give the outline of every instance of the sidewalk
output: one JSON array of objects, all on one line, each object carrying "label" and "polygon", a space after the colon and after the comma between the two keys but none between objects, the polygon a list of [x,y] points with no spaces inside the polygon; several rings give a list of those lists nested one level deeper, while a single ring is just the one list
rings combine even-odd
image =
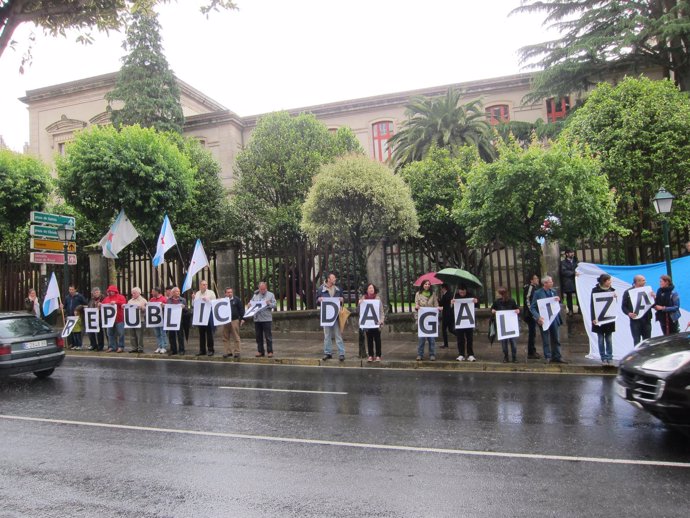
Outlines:
[{"label": "sidewalk", "polygon": [[[413,369],[446,371],[529,372],[616,375],[616,366],[602,366],[598,360],[591,360],[584,357],[589,351],[589,345],[576,337],[569,340],[565,329],[561,330],[562,355],[568,364],[548,364],[543,360],[526,360],[526,341],[520,340],[517,345],[518,363],[502,363],[503,355],[500,344],[497,340],[491,346],[484,334],[475,334],[474,349],[477,362],[456,361],[458,354],[454,337],[450,337],[448,349],[438,348],[443,339],[437,339],[436,362],[428,361],[428,351],[424,361],[415,361],[417,342],[413,335],[385,334],[382,338],[382,361],[369,363],[366,358],[358,358],[359,347],[356,333],[345,333],[346,360],[342,362],[338,361],[337,348],[333,346],[333,359],[323,361],[323,335],[319,332],[307,332],[274,334],[273,344],[274,358],[256,358],[256,343],[253,337],[242,337],[241,359],[222,359],[224,351],[220,332],[215,333],[215,356],[195,357],[199,349],[199,335],[192,329],[185,356],[168,356],[152,353],[156,348],[155,338],[146,333],[144,353],[112,353],[68,350],[66,354],[85,356],[93,355],[124,358],[148,358],[251,363],[314,366]],[[537,352],[543,354],[539,335],[536,341]],[[125,350],[130,349],[127,335]],[[88,338],[84,336],[84,344],[88,346]]]}]

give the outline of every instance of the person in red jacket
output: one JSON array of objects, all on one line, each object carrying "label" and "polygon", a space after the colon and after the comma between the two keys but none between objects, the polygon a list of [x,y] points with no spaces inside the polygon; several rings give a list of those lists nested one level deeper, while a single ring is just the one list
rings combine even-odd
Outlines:
[{"label": "person in red jacket", "polygon": [[107,335],[109,347],[108,352],[115,352],[120,353],[124,352],[124,316],[123,305],[127,303],[126,298],[120,294],[118,288],[114,285],[109,285],[106,291],[107,297],[102,300],[101,304],[116,304],[116,315],[114,327],[107,329]]}]

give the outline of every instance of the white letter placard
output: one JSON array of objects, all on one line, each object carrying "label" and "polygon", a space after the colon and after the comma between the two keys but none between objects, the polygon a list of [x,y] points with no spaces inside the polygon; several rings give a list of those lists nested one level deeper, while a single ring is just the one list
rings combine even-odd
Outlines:
[{"label": "white letter placard", "polygon": [[213,316],[214,324],[219,326],[224,325],[231,322],[232,318],[231,307],[231,302],[230,298],[226,297],[227,298],[216,299],[211,302],[212,306],[212,312]]},{"label": "white letter placard", "polygon": [[67,338],[72,332],[77,323],[79,317],[75,316],[66,317],[66,321],[61,334],[61,338]]},{"label": "white letter placard", "polygon": [[381,308],[381,301],[375,299],[365,300],[360,303],[359,318],[359,325],[360,329],[374,329],[379,327],[379,322],[382,320],[380,316]]},{"label": "white letter placard", "polygon": [[116,304],[101,304],[100,308],[101,312],[101,316],[102,328],[112,328],[115,323],[117,312]]},{"label": "white letter placard", "polygon": [[645,315],[654,304],[653,300],[650,295],[649,288],[644,286],[637,288],[633,288],[629,290],[629,294],[633,309],[633,311],[636,315],[635,319],[639,319]]},{"label": "white letter placard", "polygon": [[438,309],[434,307],[423,307],[418,310],[418,337],[438,337]]},{"label": "white letter placard", "polygon": [[324,297],[321,302],[320,311],[320,327],[331,327],[337,323],[340,309],[340,298],[336,297]]},{"label": "white letter placard", "polygon": [[201,298],[196,298],[193,303],[193,314],[192,325],[197,326],[207,326],[211,315],[211,310],[212,308],[210,302],[202,300]]},{"label": "white letter placard", "polygon": [[142,323],[141,320],[141,310],[139,305],[133,304],[123,304],[124,318],[124,328],[140,328]]},{"label": "white letter placard", "polygon": [[83,311],[84,316],[85,332],[88,333],[96,333],[100,331],[99,312],[99,308],[84,308]]},{"label": "white letter placard", "polygon": [[146,326],[148,328],[152,328],[163,327],[163,304],[159,302],[151,302],[147,303],[145,312]]},{"label": "white letter placard", "polygon": [[540,316],[543,320],[542,328],[545,332],[560,313],[560,305],[555,296],[537,300],[537,304]]},{"label": "white letter placard", "polygon": [[616,309],[614,302],[616,296],[616,292],[603,292],[599,293],[593,293],[592,296],[594,310],[595,320],[597,320],[599,325],[608,323],[615,322],[616,318]]},{"label": "white letter placard", "polygon": [[463,329],[474,328],[476,327],[474,298],[464,298],[462,299],[454,299],[453,307],[455,319],[455,329]]},{"label": "white letter placard", "polygon": [[264,301],[250,301],[249,306],[244,315],[244,320],[250,319],[255,317],[257,313],[263,310],[268,304]]},{"label": "white letter placard", "polygon": [[496,311],[496,318],[497,338],[498,340],[515,339],[519,336],[519,323],[518,314],[513,310]]},{"label": "white letter placard", "polygon": [[180,331],[182,311],[183,307],[181,304],[166,304],[164,307],[164,330],[176,331]]}]

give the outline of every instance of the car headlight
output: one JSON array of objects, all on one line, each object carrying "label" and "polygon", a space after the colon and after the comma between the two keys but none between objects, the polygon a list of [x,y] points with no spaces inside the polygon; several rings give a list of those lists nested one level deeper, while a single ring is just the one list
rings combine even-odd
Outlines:
[{"label": "car headlight", "polygon": [[690,351],[683,351],[675,353],[660,358],[648,360],[641,365],[643,369],[662,372],[669,372],[677,369],[690,361]]}]

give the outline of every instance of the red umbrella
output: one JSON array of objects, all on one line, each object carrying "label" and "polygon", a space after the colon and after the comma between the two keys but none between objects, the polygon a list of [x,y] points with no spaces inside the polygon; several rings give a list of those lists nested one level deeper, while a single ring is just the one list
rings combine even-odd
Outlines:
[{"label": "red umbrella", "polygon": [[425,281],[429,281],[433,285],[438,285],[443,284],[443,281],[439,279],[435,276],[435,272],[429,272],[422,275],[414,282],[414,286],[420,287]]}]

